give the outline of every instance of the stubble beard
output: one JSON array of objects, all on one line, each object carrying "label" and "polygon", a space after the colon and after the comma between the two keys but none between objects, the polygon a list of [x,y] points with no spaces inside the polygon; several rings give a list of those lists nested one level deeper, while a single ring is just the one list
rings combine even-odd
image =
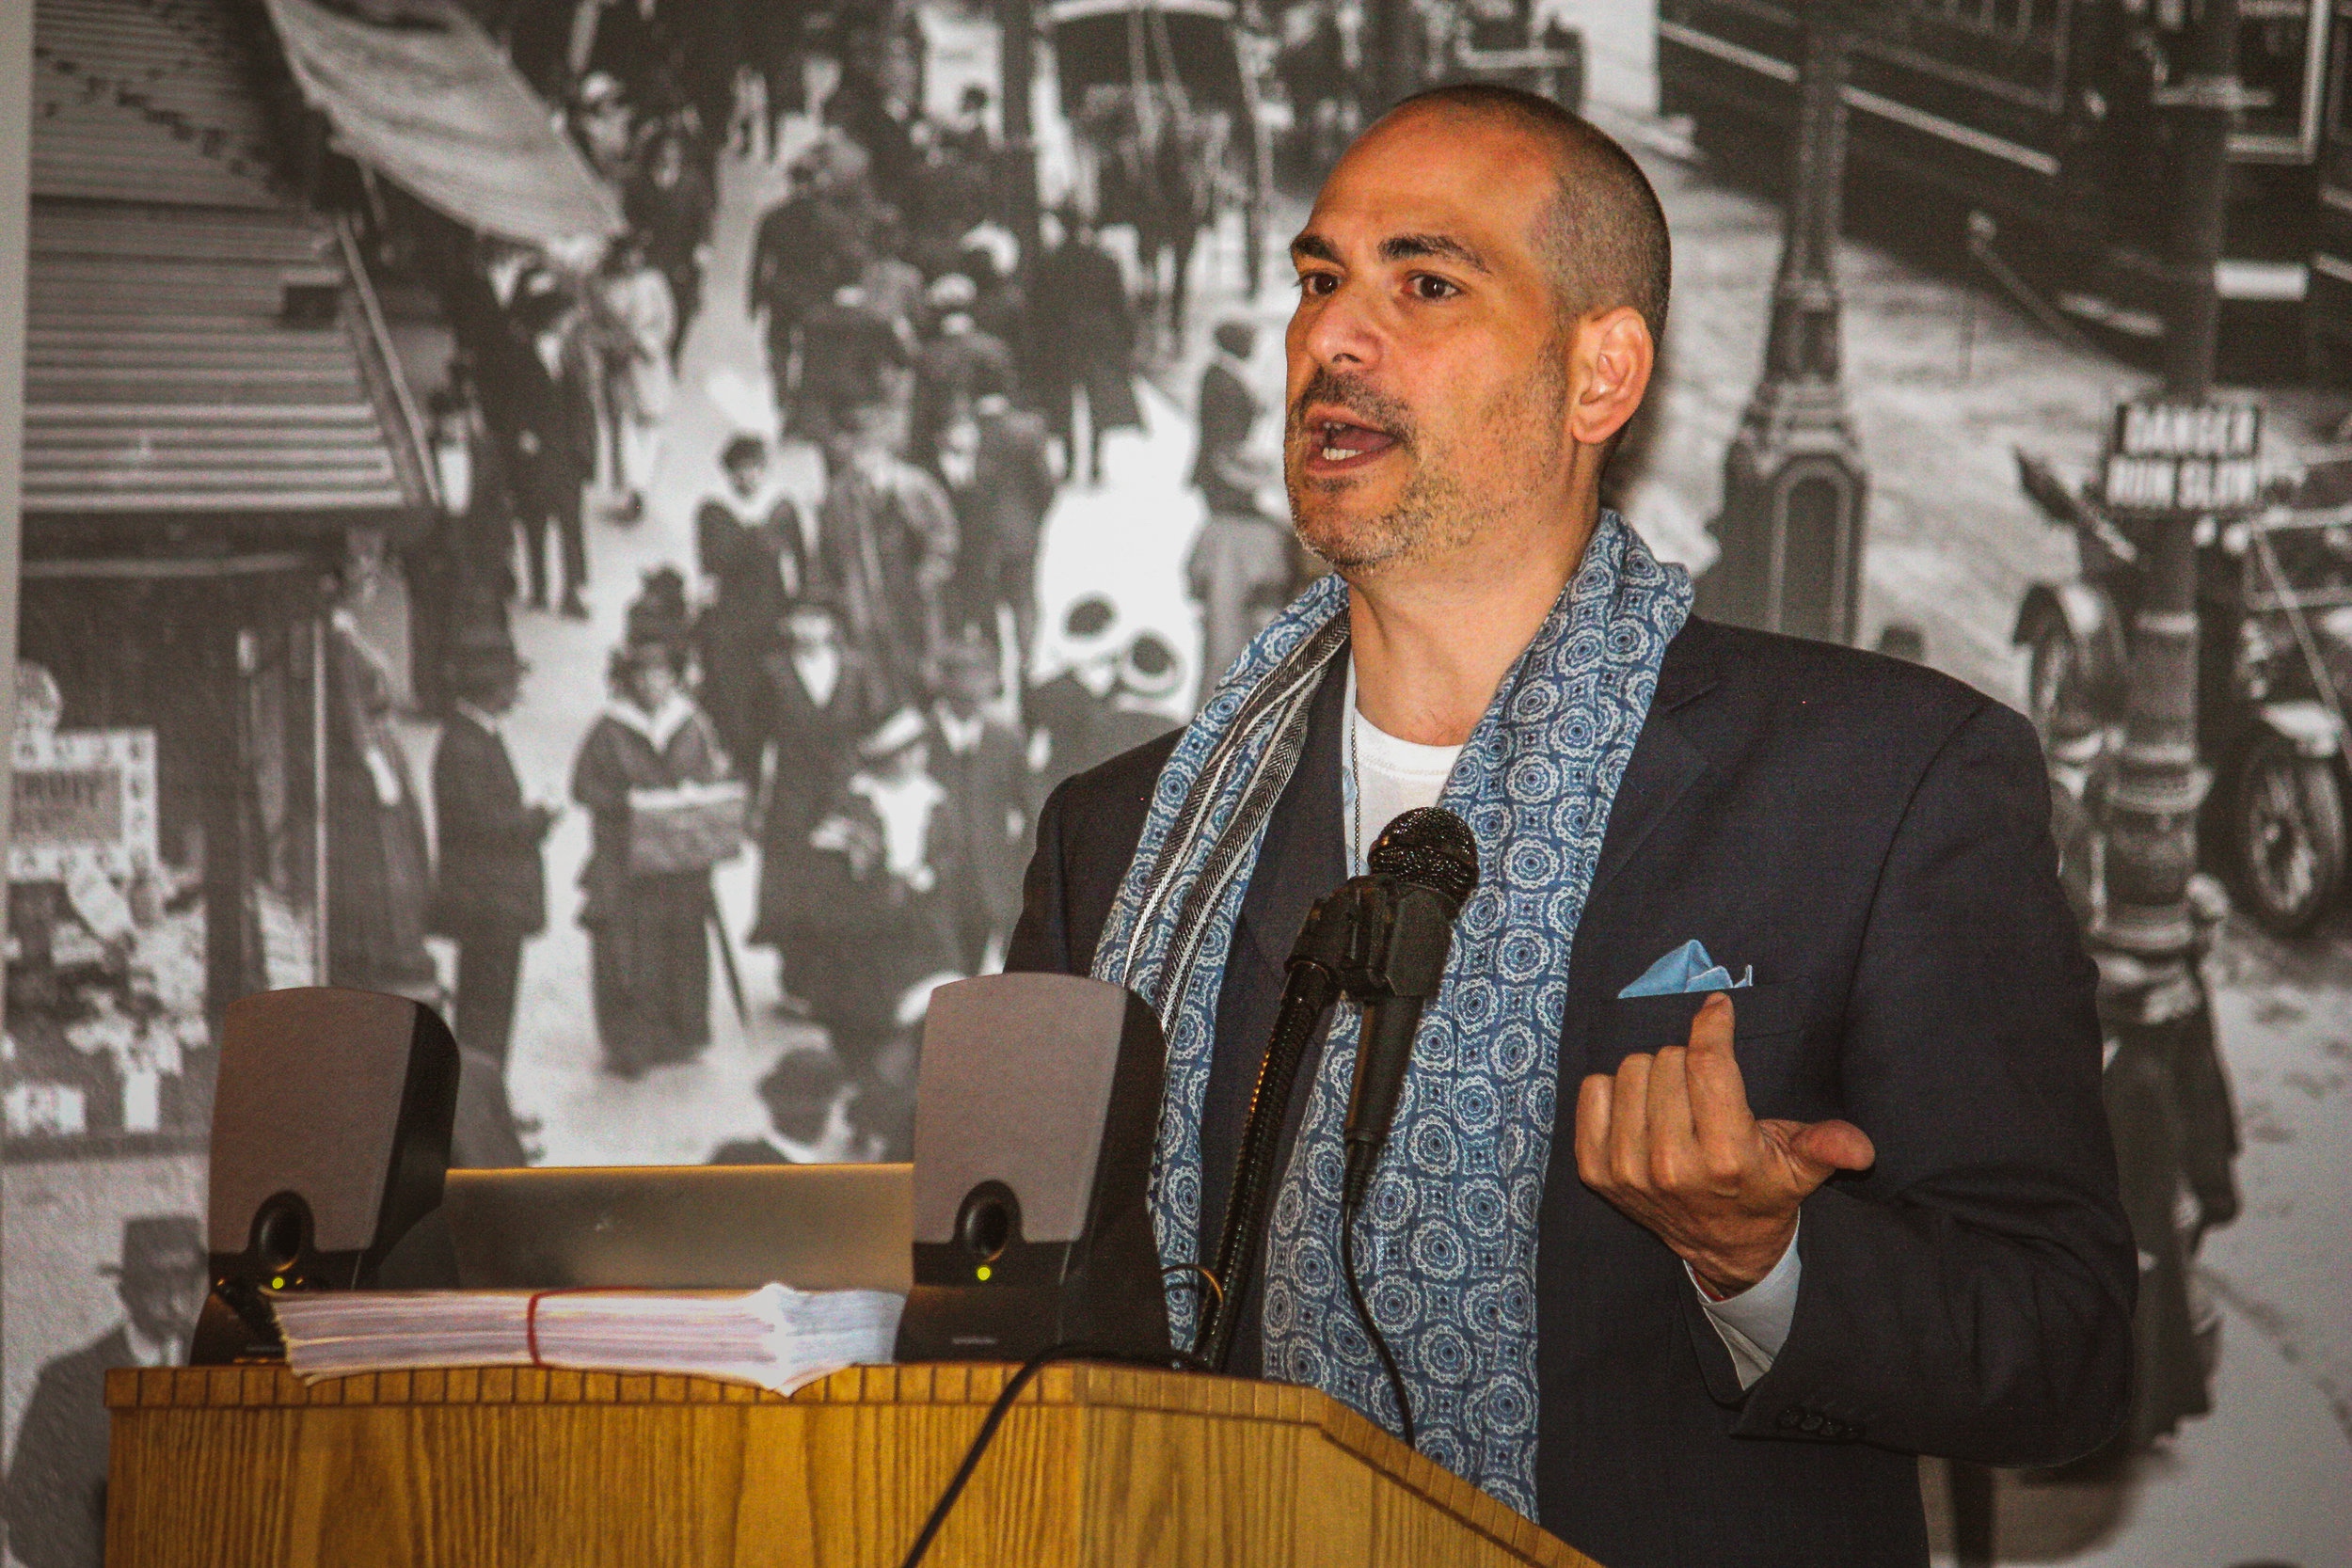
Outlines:
[{"label": "stubble beard", "polygon": [[[1565,366],[1557,354],[1542,355],[1537,377],[1502,388],[1465,428],[1493,434],[1470,451],[1423,432],[1404,403],[1319,369],[1290,409],[1284,449],[1286,491],[1295,533],[1305,546],[1350,579],[1359,574],[1441,557],[1465,547],[1525,500],[1565,459],[1560,433],[1565,400]],[[1303,426],[1303,409],[1315,402],[1328,403],[1365,416],[1397,439],[1394,450],[1409,460],[1410,471],[1392,505],[1366,518],[1343,515],[1344,499],[1366,481],[1353,478],[1317,479],[1302,475],[1300,458],[1309,436]]]}]

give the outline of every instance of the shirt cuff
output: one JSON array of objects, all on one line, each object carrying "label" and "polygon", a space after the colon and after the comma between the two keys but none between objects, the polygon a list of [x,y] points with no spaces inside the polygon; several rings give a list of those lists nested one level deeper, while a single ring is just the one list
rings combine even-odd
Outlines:
[{"label": "shirt cuff", "polygon": [[1797,1234],[1793,1235],[1775,1266],[1757,1283],[1740,1293],[1719,1300],[1710,1299],[1687,1263],[1685,1268],[1709,1319],[1734,1362],[1740,1387],[1745,1390],[1768,1372],[1789,1334],[1798,1297],[1802,1268]]}]

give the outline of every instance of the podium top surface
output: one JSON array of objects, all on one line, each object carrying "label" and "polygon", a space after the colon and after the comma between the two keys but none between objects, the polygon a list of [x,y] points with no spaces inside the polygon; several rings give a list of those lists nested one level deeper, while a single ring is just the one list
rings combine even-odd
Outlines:
[{"label": "podium top surface", "polygon": [[[427,1369],[363,1374],[306,1384],[280,1366],[119,1369],[106,1374],[105,1403],[117,1416],[161,1410],[236,1411],[305,1407],[467,1405],[987,1405],[1000,1394],[1014,1367],[1000,1363],[945,1363],[847,1368],[787,1396],[743,1384],[686,1375],[621,1373],[519,1367]],[[1592,1568],[1590,1560],[1320,1390],[1300,1386],[1099,1364],[1047,1366],[1025,1388],[1017,1403],[1186,1415],[1313,1428],[1331,1443],[1534,1562],[1559,1568]]]}]

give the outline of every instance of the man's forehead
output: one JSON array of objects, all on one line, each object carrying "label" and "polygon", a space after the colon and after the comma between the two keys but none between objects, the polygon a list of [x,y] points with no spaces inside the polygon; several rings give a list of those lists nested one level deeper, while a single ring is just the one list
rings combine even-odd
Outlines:
[{"label": "man's forehead", "polygon": [[1324,257],[1342,250],[1374,248],[1388,258],[1459,252],[1454,259],[1493,264],[1528,246],[1534,221],[1557,187],[1559,160],[1534,135],[1482,117],[1426,112],[1376,127],[1351,148],[1325,183],[1294,252]]}]

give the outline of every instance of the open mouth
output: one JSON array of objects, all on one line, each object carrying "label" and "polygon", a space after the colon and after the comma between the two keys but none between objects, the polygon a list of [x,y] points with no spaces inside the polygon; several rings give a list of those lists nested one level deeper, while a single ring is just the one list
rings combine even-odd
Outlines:
[{"label": "open mouth", "polygon": [[1326,418],[1307,422],[1308,466],[1316,471],[1331,473],[1367,466],[1399,443],[1396,436],[1379,429],[1336,418]]}]

